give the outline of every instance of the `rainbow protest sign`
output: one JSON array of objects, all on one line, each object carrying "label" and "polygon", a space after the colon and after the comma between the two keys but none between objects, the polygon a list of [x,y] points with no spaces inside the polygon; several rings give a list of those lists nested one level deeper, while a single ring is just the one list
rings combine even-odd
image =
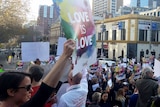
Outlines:
[{"label": "rainbow protest sign", "polygon": [[58,6],[58,8],[61,20],[61,25],[66,38],[69,39],[74,39],[76,42],[76,49],[73,54],[72,57],[73,62],[74,66],[74,71],[73,75],[81,71],[84,66],[89,66],[94,63],[96,62],[96,57],[97,59],[96,53],[97,55],[96,44],[95,27],[89,2],[88,0],[54,0],[54,4],[55,2]]}]

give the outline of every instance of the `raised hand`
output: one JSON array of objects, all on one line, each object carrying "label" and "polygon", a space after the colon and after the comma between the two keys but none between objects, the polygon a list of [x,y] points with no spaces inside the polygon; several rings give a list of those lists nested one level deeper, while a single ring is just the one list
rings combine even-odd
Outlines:
[{"label": "raised hand", "polygon": [[68,58],[71,56],[76,46],[75,43],[75,41],[70,39],[68,40],[64,43],[63,55],[62,53],[62,55]]}]

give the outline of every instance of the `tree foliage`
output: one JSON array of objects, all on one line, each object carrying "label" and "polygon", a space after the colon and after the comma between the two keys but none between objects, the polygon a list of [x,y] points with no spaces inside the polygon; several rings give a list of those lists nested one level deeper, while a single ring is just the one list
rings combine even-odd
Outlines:
[{"label": "tree foliage", "polygon": [[42,36],[40,32],[34,29],[33,26],[28,28],[22,29],[25,31],[23,31],[25,35],[23,35],[19,36],[19,40],[18,43],[23,42],[27,42],[40,41],[41,37]]},{"label": "tree foliage", "polygon": [[25,22],[27,17],[27,13],[29,12],[29,0],[0,0],[0,42],[5,42],[11,38],[16,37],[14,36],[23,34],[23,31],[22,26],[24,22]]}]

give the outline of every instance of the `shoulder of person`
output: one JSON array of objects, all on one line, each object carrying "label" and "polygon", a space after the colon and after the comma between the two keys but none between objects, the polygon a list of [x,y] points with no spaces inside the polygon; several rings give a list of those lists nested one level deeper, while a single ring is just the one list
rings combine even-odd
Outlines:
[{"label": "shoulder of person", "polygon": [[152,78],[150,79],[157,82],[159,80],[155,78]]}]

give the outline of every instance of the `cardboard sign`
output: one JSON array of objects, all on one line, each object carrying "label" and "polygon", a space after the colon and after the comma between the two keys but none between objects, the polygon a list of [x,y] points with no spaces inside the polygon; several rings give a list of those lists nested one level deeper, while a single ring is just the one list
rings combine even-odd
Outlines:
[{"label": "cardboard sign", "polygon": [[24,62],[28,62],[36,60],[38,57],[40,60],[41,61],[48,61],[49,59],[49,42],[23,42],[21,43],[22,53],[22,61]]}]

